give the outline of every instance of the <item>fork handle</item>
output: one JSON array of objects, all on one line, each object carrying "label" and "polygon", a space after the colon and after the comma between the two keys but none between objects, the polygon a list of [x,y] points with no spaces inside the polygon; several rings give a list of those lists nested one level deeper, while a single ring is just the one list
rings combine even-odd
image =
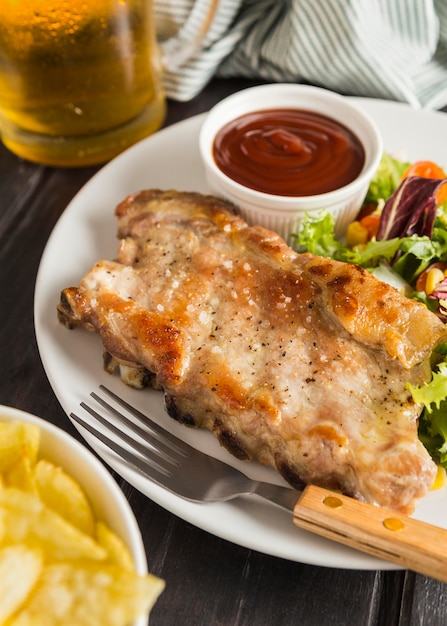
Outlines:
[{"label": "fork handle", "polygon": [[392,562],[404,567],[447,583],[447,530],[388,510],[364,503],[317,486],[309,485],[304,490],[302,495],[294,507],[294,523],[299,527],[337,542]]}]

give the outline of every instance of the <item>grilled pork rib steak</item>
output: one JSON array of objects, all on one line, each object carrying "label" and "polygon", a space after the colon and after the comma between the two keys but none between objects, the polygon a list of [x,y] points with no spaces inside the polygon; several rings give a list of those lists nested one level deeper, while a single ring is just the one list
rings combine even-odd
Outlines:
[{"label": "grilled pork rib steak", "polygon": [[274,467],[295,488],[311,482],[337,490],[378,505],[409,513],[430,487],[437,468],[418,438],[417,423],[421,408],[413,402],[406,383],[419,385],[431,379],[430,358],[433,349],[445,336],[445,326],[424,306],[405,297],[356,266],[293,251],[278,235],[257,225],[250,227],[224,202],[214,197],[184,192],[149,190],[130,196],[117,206],[119,248],[117,261],[101,260],[84,276],[78,287],[64,288],[58,308],[59,320],[70,328],[81,326],[99,333],[105,348],[105,365],[111,372],[119,366],[124,380],[130,384],[164,389],[168,413],[184,424],[209,428],[229,451],[241,459],[254,459]]}]

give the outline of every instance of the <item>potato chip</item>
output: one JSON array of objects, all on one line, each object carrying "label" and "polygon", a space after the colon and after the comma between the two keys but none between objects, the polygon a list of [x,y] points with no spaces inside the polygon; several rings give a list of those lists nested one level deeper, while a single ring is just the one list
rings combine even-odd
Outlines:
[{"label": "potato chip", "polygon": [[41,576],[33,591],[18,613],[8,626],[26,626],[32,624],[45,624],[45,626],[58,626],[63,623],[79,626],[122,626],[130,623],[140,615],[149,611],[164,588],[164,582],[151,575],[141,577],[113,565],[58,563],[44,568]]},{"label": "potato chip", "polygon": [[0,548],[4,542],[4,538],[6,533],[5,529],[4,512],[2,508],[0,508]]},{"label": "potato chip", "polygon": [[59,626],[63,624],[81,626],[126,626],[142,614],[149,612],[165,585],[164,581],[152,575],[140,576],[136,573],[131,553],[120,537],[103,522],[96,520],[86,494],[80,485],[61,468],[46,460],[37,460],[41,429],[28,423],[12,422],[0,423],[0,626]]},{"label": "potato chip", "polygon": [[119,566],[128,571],[135,571],[134,563],[129,550],[120,537],[110,529],[107,525],[100,521],[96,525],[96,536],[100,545],[104,547],[107,553],[107,560],[111,563]]},{"label": "potato chip", "polygon": [[25,451],[20,458],[15,461],[4,473],[4,483],[6,486],[13,487],[36,494],[37,490],[36,482],[34,476],[34,463],[31,459],[29,454]]},{"label": "potato chip", "polygon": [[39,495],[44,504],[85,533],[93,536],[95,523],[92,509],[85,493],[78,483],[61,468],[46,460],[42,459],[37,462],[34,471],[34,475]]},{"label": "potato chip", "polygon": [[36,461],[40,439],[40,430],[37,425],[25,422],[20,422],[13,421],[9,422],[0,422],[0,472],[4,472],[26,452],[32,462]]},{"label": "potato chip", "polygon": [[42,548],[48,560],[67,559],[80,559],[89,558],[95,560],[105,560],[108,552],[91,537],[84,533],[53,511],[45,507],[43,503],[34,495],[11,488],[5,488],[0,491],[0,505],[4,512],[4,540],[14,542],[25,542],[30,545]]},{"label": "potato chip", "polygon": [[0,549],[0,579],[1,583],[0,600],[0,624],[4,624],[5,620],[11,616],[22,604],[27,597],[34,586],[42,570],[42,558],[40,550],[32,550],[23,545],[14,545]]}]

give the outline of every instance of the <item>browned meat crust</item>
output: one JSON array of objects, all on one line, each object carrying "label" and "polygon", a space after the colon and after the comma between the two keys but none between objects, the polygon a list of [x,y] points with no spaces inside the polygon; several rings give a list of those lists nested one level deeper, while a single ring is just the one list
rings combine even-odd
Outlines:
[{"label": "browned meat crust", "polygon": [[359,267],[296,253],[276,234],[257,226],[248,227],[229,205],[213,197],[170,191],[148,190],[126,198],[116,209],[120,242],[117,261],[101,261],[88,272],[77,287],[63,289],[58,309],[59,319],[69,327],[82,326],[100,333],[107,356],[105,366],[112,372],[119,363],[123,378],[137,386],[151,385],[164,390],[168,413],[183,424],[209,428],[229,451],[240,459],[255,459],[276,468],[294,487],[310,482],[334,488],[376,504],[408,512],[431,486],[437,469],[417,437],[417,422],[420,408],[413,403],[405,384],[422,384],[430,378],[430,356],[435,345],[445,337],[444,325],[421,304],[409,300]]}]

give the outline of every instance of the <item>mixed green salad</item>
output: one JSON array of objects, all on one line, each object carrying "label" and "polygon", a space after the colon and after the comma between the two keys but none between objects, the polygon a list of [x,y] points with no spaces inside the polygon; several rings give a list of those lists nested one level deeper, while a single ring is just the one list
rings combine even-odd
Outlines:
[{"label": "mixed green salad", "polygon": [[[357,218],[348,228],[343,241],[336,238],[333,217],[328,213],[323,212],[316,216],[307,215],[300,227],[300,232],[294,235],[297,249],[333,259],[357,264],[369,270],[380,279],[393,285],[406,295],[422,302],[443,321],[447,324],[447,175],[441,167],[431,161],[403,162],[385,153],[370,186],[364,203]],[[433,370],[432,380],[421,388],[408,385],[414,400],[424,406],[419,422],[419,437],[436,462],[447,469],[447,343],[438,347],[438,361]]]}]

